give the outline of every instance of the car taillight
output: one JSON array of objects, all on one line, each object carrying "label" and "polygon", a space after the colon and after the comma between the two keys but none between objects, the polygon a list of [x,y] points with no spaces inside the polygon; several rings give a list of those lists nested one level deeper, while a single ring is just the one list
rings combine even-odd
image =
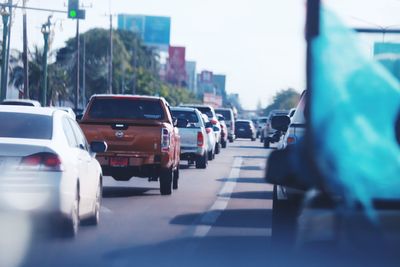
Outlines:
[{"label": "car taillight", "polygon": [[296,143],[296,138],[291,136],[290,135],[287,139],[287,143],[288,145]]},{"label": "car taillight", "polygon": [[41,152],[43,153],[38,153],[34,154],[24,157],[21,159],[20,168],[22,170],[29,170],[50,171],[61,171],[63,170],[62,163],[58,155],[53,153],[45,152]]},{"label": "car taillight", "polygon": [[204,145],[204,137],[202,132],[198,132],[197,137],[197,146],[199,147],[203,147]]},{"label": "car taillight", "polygon": [[170,147],[171,141],[170,139],[171,137],[169,130],[165,128],[162,129],[161,138],[161,150],[164,152],[168,152]]},{"label": "car taillight", "polygon": [[218,121],[214,119],[211,119],[210,121],[213,125],[217,125]]},{"label": "car taillight", "polygon": [[207,134],[211,133],[212,128],[211,130],[211,128],[206,128],[206,130]]}]

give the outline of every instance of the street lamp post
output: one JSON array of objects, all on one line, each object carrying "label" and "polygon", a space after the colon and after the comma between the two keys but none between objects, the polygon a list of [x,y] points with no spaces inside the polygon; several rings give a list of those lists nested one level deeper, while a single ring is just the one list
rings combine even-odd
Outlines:
[{"label": "street lamp post", "polygon": [[6,10],[4,6],[3,6],[0,13],[2,17],[3,25],[3,33],[2,50],[2,54],[1,75],[1,84],[0,101],[4,100],[6,98],[7,88],[7,84],[4,82],[8,79],[6,79],[6,64],[7,46],[8,26],[9,14]]},{"label": "street lamp post", "polygon": [[51,23],[50,20],[52,16],[48,16],[48,21],[44,24],[42,26],[41,31],[43,35],[44,39],[44,43],[43,60],[42,65],[43,63],[43,73],[42,86],[40,96],[40,98],[42,106],[46,106],[47,104],[47,98],[46,100],[47,92],[47,62],[48,44],[48,40],[50,32]]}]

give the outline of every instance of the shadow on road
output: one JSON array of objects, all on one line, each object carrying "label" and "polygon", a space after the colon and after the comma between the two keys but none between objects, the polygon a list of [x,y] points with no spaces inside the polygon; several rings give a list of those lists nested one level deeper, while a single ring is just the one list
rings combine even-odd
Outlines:
[{"label": "shadow on road", "polygon": [[212,267],[223,266],[235,267],[252,266],[264,266],[271,262],[271,254],[269,251],[269,239],[266,237],[260,237],[254,236],[250,237],[242,236],[234,236],[230,237],[216,237],[190,238],[174,240],[153,245],[119,249],[106,253],[102,258],[111,266],[169,266],[173,267],[178,266],[203,267],[208,266]]},{"label": "shadow on road", "polygon": [[266,159],[269,157],[267,156],[238,156],[244,159]]},{"label": "shadow on road", "polygon": [[252,171],[258,171],[263,169],[259,166],[243,166],[239,169],[243,170]]},{"label": "shadow on road", "polygon": [[[237,192],[230,194],[231,199],[232,198],[241,199],[271,199],[273,198],[273,194],[272,192],[268,192],[256,191],[254,192]],[[226,195],[221,195],[219,196],[223,197]]]},{"label": "shadow on road", "polygon": [[122,198],[127,197],[144,196],[148,196],[159,195],[158,191],[154,191],[160,189],[156,188],[146,188],[126,187],[103,187],[103,198]]},{"label": "shadow on road", "polygon": [[254,178],[251,177],[247,178],[236,178],[238,179],[232,178],[225,178],[217,179],[217,181],[225,183],[226,182],[246,183],[252,183],[261,184],[265,184],[266,182],[265,178]]},{"label": "shadow on road", "polygon": [[185,225],[211,225],[217,227],[228,227],[251,228],[269,228],[271,225],[271,218],[272,214],[270,209],[229,209],[223,211],[220,215],[215,223],[204,223],[200,221],[200,218],[211,213],[215,213],[219,212],[218,210],[210,211],[203,213],[196,213],[181,215],[177,216],[170,221],[170,224]]}]

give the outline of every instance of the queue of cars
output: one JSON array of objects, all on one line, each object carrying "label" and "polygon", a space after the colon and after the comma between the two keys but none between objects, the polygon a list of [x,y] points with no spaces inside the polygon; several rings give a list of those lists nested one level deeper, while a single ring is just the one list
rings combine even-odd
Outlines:
[{"label": "queue of cars", "polygon": [[233,115],[227,124],[222,114],[217,114],[211,106],[201,105],[187,105],[183,107],[170,107],[167,101],[160,97],[125,95],[93,95],[90,100],[83,114],[77,122],[73,110],[65,108],[41,107],[37,101],[21,100],[3,101],[0,106],[0,118],[3,122],[0,131],[0,211],[15,210],[42,214],[55,219],[57,231],[62,237],[72,237],[77,234],[81,220],[94,225],[99,223],[103,176],[110,176],[119,181],[126,181],[134,177],[148,178],[149,181],[159,181],[161,195],[169,195],[178,188],[180,160],[187,160],[189,165],[194,164],[196,168],[203,169],[207,168],[208,162],[214,159],[234,136],[231,130],[234,126]]}]

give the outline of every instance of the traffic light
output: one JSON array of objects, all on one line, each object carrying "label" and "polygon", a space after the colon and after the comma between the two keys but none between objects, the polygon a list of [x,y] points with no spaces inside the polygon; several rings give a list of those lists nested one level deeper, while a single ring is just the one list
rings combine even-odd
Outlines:
[{"label": "traffic light", "polygon": [[68,3],[68,18],[75,19],[85,19],[85,10],[81,9],[79,9],[79,0],[69,0]]},{"label": "traffic light", "polygon": [[71,18],[76,19],[78,17],[79,7],[79,0],[69,0],[68,3],[68,18]]}]

